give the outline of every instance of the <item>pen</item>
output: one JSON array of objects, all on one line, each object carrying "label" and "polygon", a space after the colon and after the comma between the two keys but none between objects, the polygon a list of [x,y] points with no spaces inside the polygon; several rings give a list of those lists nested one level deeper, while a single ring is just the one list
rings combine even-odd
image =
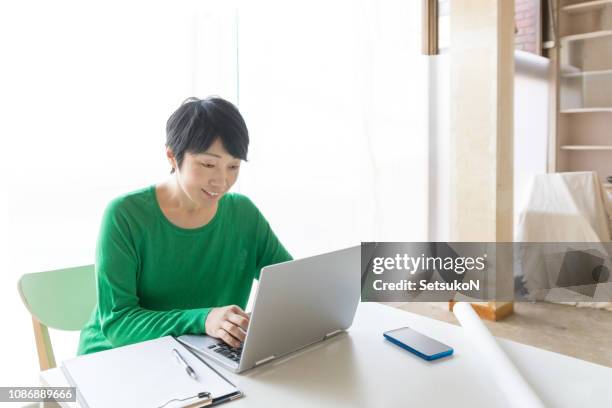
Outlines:
[{"label": "pen", "polygon": [[186,362],[177,350],[173,348],[172,351],[178,362],[181,363],[184,367],[188,375],[194,379],[198,379],[195,372],[191,366]]}]

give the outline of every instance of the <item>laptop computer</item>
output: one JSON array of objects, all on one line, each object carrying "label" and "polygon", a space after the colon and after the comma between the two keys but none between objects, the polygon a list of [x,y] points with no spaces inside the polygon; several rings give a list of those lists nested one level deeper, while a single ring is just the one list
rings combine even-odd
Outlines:
[{"label": "laptop computer", "polygon": [[261,365],[305,347],[325,340],[349,328],[352,323],[360,297],[360,275],[361,271],[360,246],[349,248],[311,257],[268,266],[262,269],[245,341],[240,348],[232,348],[219,339],[204,335],[183,335],[177,339],[197,353],[213,360],[232,371],[238,373]]}]

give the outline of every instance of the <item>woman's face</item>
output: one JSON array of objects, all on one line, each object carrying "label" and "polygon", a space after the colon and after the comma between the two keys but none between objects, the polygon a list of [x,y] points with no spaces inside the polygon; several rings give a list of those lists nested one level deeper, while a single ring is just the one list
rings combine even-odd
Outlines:
[{"label": "woman's face", "polygon": [[182,190],[195,206],[208,207],[215,206],[220,198],[231,189],[238,178],[241,160],[230,155],[223,146],[221,141],[218,137],[206,151],[198,154],[186,153],[179,170],[173,155],[169,151],[168,156],[176,171],[177,180]]}]

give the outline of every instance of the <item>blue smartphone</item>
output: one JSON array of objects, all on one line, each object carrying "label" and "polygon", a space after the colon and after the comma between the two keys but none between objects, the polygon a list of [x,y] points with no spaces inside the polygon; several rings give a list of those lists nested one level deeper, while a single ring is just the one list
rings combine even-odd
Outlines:
[{"label": "blue smartphone", "polygon": [[452,355],[453,353],[453,348],[418,332],[408,327],[404,327],[383,333],[385,339],[398,346],[413,353],[422,358],[429,361]]}]

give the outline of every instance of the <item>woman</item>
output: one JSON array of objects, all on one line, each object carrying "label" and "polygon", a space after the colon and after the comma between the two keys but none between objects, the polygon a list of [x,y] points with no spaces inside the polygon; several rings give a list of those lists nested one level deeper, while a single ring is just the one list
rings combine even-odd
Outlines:
[{"label": "woman", "polygon": [[244,339],[249,317],[244,311],[254,278],[258,278],[262,267],[292,259],[256,206],[246,197],[229,191],[238,178],[241,161],[246,161],[249,139],[245,122],[236,107],[221,98],[211,97],[203,100],[191,98],[187,100],[172,114],[167,123],[166,155],[172,169],[170,178],[162,183],[123,195],[110,203],[104,214],[96,250],[96,269],[98,304],[81,333],[78,354],[86,354],[168,335],[205,334],[221,339],[233,347],[238,347]]}]

